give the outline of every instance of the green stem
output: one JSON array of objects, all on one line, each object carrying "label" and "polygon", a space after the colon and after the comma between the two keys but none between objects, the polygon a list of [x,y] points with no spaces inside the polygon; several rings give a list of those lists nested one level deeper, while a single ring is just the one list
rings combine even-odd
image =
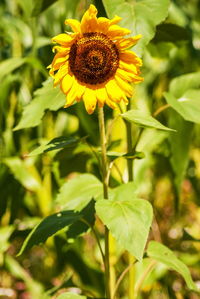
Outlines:
[{"label": "green stem", "polygon": [[[128,255],[129,262],[129,266],[130,266],[129,271],[129,275],[128,294],[128,298],[130,299],[134,299],[134,295],[135,277],[135,267],[131,267],[132,264],[134,263],[135,259],[131,254]],[[132,124],[128,122],[125,121],[126,126],[127,142],[127,153],[132,152],[133,148],[132,133]],[[133,170],[133,160],[131,159],[127,159],[128,175],[128,180],[129,182],[133,181],[134,177]],[[127,108],[127,110],[130,110],[131,106],[130,101]]]},{"label": "green stem", "polygon": [[[106,151],[106,139],[105,128],[104,113],[103,108],[98,108],[99,127],[100,137],[101,146],[102,162],[101,168],[102,172],[102,177],[103,187],[104,199],[108,199],[108,165]],[[110,270],[109,249],[109,231],[107,227],[105,225],[105,255],[104,253],[105,259],[105,278],[106,294],[106,298],[109,299],[111,298],[110,283]]]}]

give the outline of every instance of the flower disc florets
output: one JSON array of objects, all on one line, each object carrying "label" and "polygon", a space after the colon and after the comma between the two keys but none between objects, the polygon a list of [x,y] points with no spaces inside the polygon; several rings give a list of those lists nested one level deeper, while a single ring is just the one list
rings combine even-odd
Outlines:
[{"label": "flower disc florets", "polygon": [[106,81],[112,77],[115,73],[118,67],[119,63],[119,53],[117,48],[115,44],[108,38],[102,33],[94,32],[89,33],[84,33],[82,37],[76,40],[76,41],[71,47],[69,54],[69,63],[70,69],[77,79],[81,82],[94,85],[102,83]]}]

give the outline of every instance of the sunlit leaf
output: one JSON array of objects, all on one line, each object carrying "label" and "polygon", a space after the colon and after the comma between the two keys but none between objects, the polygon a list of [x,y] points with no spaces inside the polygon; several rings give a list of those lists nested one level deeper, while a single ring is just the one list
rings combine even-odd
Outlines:
[{"label": "sunlit leaf", "polygon": [[41,186],[41,184],[35,176],[29,171],[28,167],[24,161],[17,157],[11,157],[9,158],[5,158],[3,161],[9,168],[10,169],[14,176],[24,187],[25,188],[32,191],[37,191]]},{"label": "sunlit leaf", "polygon": [[91,200],[92,198],[95,199],[101,195],[102,195],[103,189],[102,184],[94,175],[90,174],[82,174],[73,179],[72,179],[67,182],[61,187],[60,192],[57,197],[56,203],[63,209],[67,209],[70,210],[74,209],[79,211],[85,207]]},{"label": "sunlit leaf", "polygon": [[148,246],[147,251],[148,256],[159,262],[163,263],[164,264],[171,269],[176,271],[183,276],[184,279],[189,289],[193,290],[198,291],[197,287],[193,281],[189,270],[185,264],[180,260],[179,260],[173,252],[168,248],[162,244],[155,241],[151,241]]},{"label": "sunlit leaf", "polygon": [[5,252],[8,248],[10,244],[9,241],[8,241],[14,229],[14,227],[10,225],[10,226],[1,227],[0,230],[0,253],[1,253]]},{"label": "sunlit leaf", "polygon": [[134,256],[141,261],[143,254],[153,216],[152,208],[149,202],[145,200],[139,199],[135,199],[133,195],[129,192],[128,196],[124,198],[118,194],[118,197],[110,200],[98,200],[96,203],[96,211],[98,216],[111,232],[111,233],[116,239],[118,243],[122,248],[127,250]]},{"label": "sunlit leaf", "polygon": [[135,110],[130,110],[122,114],[122,117],[126,120],[134,123],[141,127],[148,128],[153,128],[161,130],[170,131],[175,131],[163,125],[157,120],[150,115],[144,112],[145,111]]},{"label": "sunlit leaf", "polygon": [[55,88],[54,89],[53,84],[51,79],[48,79],[48,80],[44,82],[42,87],[35,92],[33,100],[25,107],[20,121],[16,127],[15,126],[14,130],[17,130],[25,128],[37,126],[40,123],[46,109],[48,109],[54,111],[58,110],[60,108],[64,105],[65,101],[65,97],[63,93],[61,92],[59,88]]},{"label": "sunlit leaf", "polygon": [[0,81],[7,75],[12,72],[16,69],[18,68],[25,63],[26,60],[24,58],[18,57],[13,57],[15,58],[10,58],[5,60],[0,63]]},{"label": "sunlit leaf", "polygon": [[123,18],[120,24],[125,27],[130,29],[133,35],[142,34],[142,38],[134,48],[134,50],[137,54],[141,56],[143,52],[145,47],[153,37],[155,33],[156,29],[155,27],[160,23],[167,17],[168,13],[168,8],[170,3],[169,0],[136,0],[132,2],[133,3],[123,0],[103,0],[104,6],[109,17],[113,17],[117,15]]},{"label": "sunlit leaf", "polygon": [[189,89],[199,89],[200,87],[200,72],[195,72],[193,73],[185,74],[181,76],[175,78],[170,82],[169,91],[176,99],[181,98],[184,93]]},{"label": "sunlit leaf", "polygon": [[200,123],[200,89],[190,89],[183,93],[183,94],[180,98],[176,99],[172,94],[168,93],[164,94],[167,101],[170,106],[178,112],[185,120],[197,123]]}]

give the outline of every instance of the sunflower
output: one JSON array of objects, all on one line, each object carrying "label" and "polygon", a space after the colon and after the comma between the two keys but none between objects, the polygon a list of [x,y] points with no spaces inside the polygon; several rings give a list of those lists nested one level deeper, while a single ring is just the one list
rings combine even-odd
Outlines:
[{"label": "sunflower", "polygon": [[65,33],[55,36],[51,42],[58,44],[52,49],[56,54],[50,66],[50,74],[54,79],[54,86],[60,84],[60,88],[66,96],[66,103],[64,107],[70,107],[75,101],[78,102],[82,99],[86,109],[89,114],[93,113],[97,104],[102,107],[106,104],[114,109],[120,101],[124,101],[127,105],[129,99],[132,95],[133,90],[130,83],[138,83],[144,80],[140,76],[140,71],[139,69],[142,64],[141,60],[134,52],[127,50],[136,44],[142,35],[137,35],[133,37],[123,37],[131,33],[128,29],[115,25],[122,19],[116,15],[112,20],[102,17],[97,18],[97,10],[94,5],[90,5],[89,9],[85,13],[82,18],[81,22],[73,19],[67,19],[64,23],[72,28],[73,33]]}]

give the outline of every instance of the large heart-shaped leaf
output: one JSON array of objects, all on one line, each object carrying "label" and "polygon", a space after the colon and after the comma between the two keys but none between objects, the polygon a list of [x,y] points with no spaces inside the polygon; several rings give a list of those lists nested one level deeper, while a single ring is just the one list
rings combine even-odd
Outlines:
[{"label": "large heart-shaped leaf", "polygon": [[137,0],[130,2],[123,0],[102,0],[107,13],[110,18],[117,15],[123,18],[120,24],[125,27],[131,30],[134,35],[142,34],[142,38],[134,48],[137,54],[141,56],[143,52],[145,47],[153,37],[155,33],[156,29],[156,25],[160,23],[167,17],[169,4],[170,4],[169,0]]},{"label": "large heart-shaped leaf", "polygon": [[175,254],[168,248],[162,244],[159,243],[155,241],[150,241],[148,247],[147,252],[148,256],[161,263],[165,264],[168,268],[176,271],[182,275],[188,287],[189,288],[193,290],[198,291],[197,287],[193,281],[189,270],[185,264],[175,256]]},{"label": "large heart-shaped leaf", "polygon": [[16,127],[13,129],[16,130],[32,127],[39,125],[46,109],[48,109],[52,111],[57,111],[60,107],[64,106],[65,101],[65,97],[58,87],[54,88],[53,83],[51,79],[48,79],[48,80],[44,82],[42,87],[35,92],[33,100],[25,107],[20,121]]},{"label": "large heart-shaped leaf", "polygon": [[72,179],[67,182],[61,187],[60,192],[57,197],[56,202],[62,209],[69,210],[75,210],[74,209],[79,211],[85,207],[91,200],[92,198],[95,199],[101,195],[102,195],[103,189],[102,184],[94,175],[90,174],[82,174],[73,179]]},{"label": "large heart-shaped leaf", "polygon": [[131,198],[130,192],[128,197],[119,199],[121,194],[118,194],[118,198],[116,198],[109,200],[98,200],[96,203],[96,210],[97,214],[102,221],[108,228],[116,239],[119,245],[123,248],[127,250],[134,256],[141,261],[143,254],[153,216],[152,208],[149,202],[147,200]]},{"label": "large heart-shaped leaf", "polygon": [[145,113],[144,111],[136,110],[132,109],[134,110],[130,110],[122,114],[122,117],[126,120],[134,123],[141,127],[148,128],[153,128],[166,131],[175,131],[163,125],[149,114]]}]

